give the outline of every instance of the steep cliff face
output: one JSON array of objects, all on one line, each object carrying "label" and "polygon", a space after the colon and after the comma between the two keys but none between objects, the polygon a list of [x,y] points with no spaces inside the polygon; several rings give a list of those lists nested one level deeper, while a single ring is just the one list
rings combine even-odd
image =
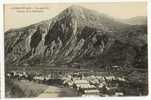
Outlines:
[{"label": "steep cliff face", "polygon": [[[23,28],[12,30],[5,32],[5,58],[6,64],[38,64],[40,63],[52,65],[59,64],[67,64],[76,62],[77,63],[88,66],[93,65],[113,64],[117,64],[121,65],[127,63],[133,64],[135,62],[137,54],[140,49],[147,45],[147,26],[141,25],[131,26],[120,22],[106,15],[97,13],[97,12],[77,6],[73,6],[66,9],[58,15],[50,20],[45,21],[32,25]],[[143,52],[147,52],[147,49],[144,49]],[[139,59],[143,59],[142,55]],[[146,53],[144,56],[147,57]],[[138,48],[139,50],[134,50]]]}]

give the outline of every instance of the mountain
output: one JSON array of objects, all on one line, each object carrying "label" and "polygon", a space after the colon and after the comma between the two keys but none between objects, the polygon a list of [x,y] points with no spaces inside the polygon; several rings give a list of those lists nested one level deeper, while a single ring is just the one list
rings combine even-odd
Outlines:
[{"label": "mountain", "polygon": [[145,16],[138,16],[130,18],[123,20],[120,21],[123,22],[127,24],[134,25],[147,25],[147,17]]},{"label": "mountain", "polygon": [[147,25],[131,25],[123,23],[115,19],[104,14],[99,13],[79,6],[71,6],[63,11],[55,17],[49,20],[44,21],[25,27],[18,29],[8,30],[5,34],[5,63],[8,64],[16,64],[14,65],[23,64],[35,65],[37,64],[50,65],[48,66],[55,65],[57,66],[62,65],[74,65],[75,63],[82,67],[101,67],[105,65],[114,65],[131,66],[147,68],[147,61],[146,63],[147,55]]}]

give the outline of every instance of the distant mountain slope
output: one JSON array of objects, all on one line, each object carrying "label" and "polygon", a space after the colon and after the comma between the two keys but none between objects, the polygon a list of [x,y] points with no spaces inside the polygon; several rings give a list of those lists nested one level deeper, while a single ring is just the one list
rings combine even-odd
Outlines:
[{"label": "distant mountain slope", "polygon": [[28,26],[23,28],[12,30],[5,32],[5,58],[6,64],[33,64],[31,65],[39,64],[56,65],[77,63],[81,66],[88,67],[92,66],[96,67],[100,67],[106,65],[123,65],[128,66],[126,65],[136,66],[135,62],[139,61],[139,62],[144,64],[140,67],[146,67],[143,61],[147,56],[147,25],[131,25],[122,23],[119,21],[107,16],[108,15],[98,13],[94,11],[78,6],[71,6],[63,11],[58,15],[52,19]]},{"label": "distant mountain slope", "polygon": [[145,16],[135,16],[137,17],[128,18],[130,19],[121,20],[121,22],[123,22],[127,24],[134,25],[146,25],[147,23],[147,17]]}]

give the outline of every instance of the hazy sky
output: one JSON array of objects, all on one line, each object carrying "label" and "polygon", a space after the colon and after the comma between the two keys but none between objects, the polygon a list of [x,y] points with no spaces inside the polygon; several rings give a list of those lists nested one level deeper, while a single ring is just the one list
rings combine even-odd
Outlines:
[{"label": "hazy sky", "polygon": [[74,4],[67,3],[59,4],[22,4],[24,5],[18,4],[8,4],[4,6],[5,14],[5,31],[11,28],[16,28],[23,27],[28,25],[33,24],[40,21],[49,19],[55,16],[60,12],[66,8],[72,5],[79,5],[83,7],[91,9],[97,11],[101,13],[104,13],[108,15],[112,16],[116,18],[128,18],[138,16],[147,16],[147,3],[145,2],[123,2],[119,3],[115,2],[117,3],[88,3],[78,4],[80,3]]}]

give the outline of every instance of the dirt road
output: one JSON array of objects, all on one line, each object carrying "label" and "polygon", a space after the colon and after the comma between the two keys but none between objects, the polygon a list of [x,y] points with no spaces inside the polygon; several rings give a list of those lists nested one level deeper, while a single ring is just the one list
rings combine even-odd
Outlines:
[{"label": "dirt road", "polygon": [[72,89],[64,87],[63,87],[49,86],[48,87],[43,93],[38,96],[39,97],[43,98],[52,97],[72,97],[76,96],[76,92]]}]

